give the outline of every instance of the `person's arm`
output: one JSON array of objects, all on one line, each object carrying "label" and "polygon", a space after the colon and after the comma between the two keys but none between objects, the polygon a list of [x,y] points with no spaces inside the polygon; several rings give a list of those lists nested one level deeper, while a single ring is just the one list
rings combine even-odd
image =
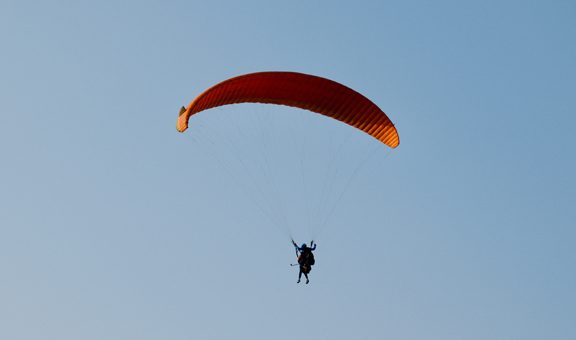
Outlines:
[{"label": "person's arm", "polygon": [[313,240],[312,242],[311,240],[311,248],[310,248],[313,252],[316,248],[316,245]]},{"label": "person's arm", "polygon": [[292,243],[297,251],[300,251],[300,249],[294,240],[292,240]]}]

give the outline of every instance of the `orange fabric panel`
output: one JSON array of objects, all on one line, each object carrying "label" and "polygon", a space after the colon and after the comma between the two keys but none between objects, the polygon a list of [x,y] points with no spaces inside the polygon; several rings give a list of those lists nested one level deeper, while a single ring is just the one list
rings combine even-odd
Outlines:
[{"label": "orange fabric panel", "polygon": [[284,105],[309,110],[336,119],[361,130],[393,148],[399,146],[399,137],[396,129],[391,121],[381,109],[368,99],[359,93],[337,82],[316,76],[292,72],[261,72],[238,76],[224,81],[210,88],[194,99],[186,109],[180,115],[177,122],[177,128],[181,133],[187,129],[189,118],[193,115],[204,110],[224,105],[240,103],[259,103]]}]

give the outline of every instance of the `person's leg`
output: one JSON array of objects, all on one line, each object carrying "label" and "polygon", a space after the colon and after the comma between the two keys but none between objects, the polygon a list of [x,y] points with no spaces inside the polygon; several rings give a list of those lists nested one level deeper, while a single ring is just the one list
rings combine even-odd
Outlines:
[{"label": "person's leg", "polygon": [[304,273],[306,280],[306,284],[310,283],[309,282],[308,274],[306,273]]},{"label": "person's leg", "polygon": [[298,279],[297,283],[300,283],[302,274],[303,273],[302,268],[300,265],[299,269],[300,267]]}]

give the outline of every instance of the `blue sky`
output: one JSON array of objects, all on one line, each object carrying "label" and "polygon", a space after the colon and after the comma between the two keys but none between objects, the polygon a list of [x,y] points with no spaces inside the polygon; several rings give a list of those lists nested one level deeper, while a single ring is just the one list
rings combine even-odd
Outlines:
[{"label": "blue sky", "polygon": [[[570,1],[287,1],[121,1],[0,1],[0,339],[308,339],[572,339],[576,338],[575,161],[576,4]],[[221,108],[198,115],[184,135],[174,130],[178,109],[214,83],[236,75],[265,70],[299,71],[333,79],[361,92],[387,112],[398,128],[402,144],[391,152],[352,128],[296,110],[254,105]],[[329,181],[331,188],[322,204],[336,206],[320,236],[310,286],[298,285],[293,253],[285,230],[269,221],[270,209],[288,218],[288,227],[299,242],[306,241],[317,223],[306,225],[308,209],[318,207],[330,155],[337,155]],[[262,180],[262,160],[271,167],[272,181]],[[298,189],[291,167],[308,177]]]}]

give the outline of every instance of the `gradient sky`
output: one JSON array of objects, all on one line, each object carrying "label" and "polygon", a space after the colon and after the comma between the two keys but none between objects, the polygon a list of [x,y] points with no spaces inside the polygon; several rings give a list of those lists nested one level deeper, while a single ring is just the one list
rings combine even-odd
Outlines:
[{"label": "gradient sky", "polygon": [[[0,0],[0,338],[13,340],[168,339],[432,339],[445,340],[576,339],[576,177],[576,3],[570,1],[51,1]],[[239,74],[270,70],[298,71],[327,77],[360,91],[387,112],[400,131],[401,145],[391,152],[350,127],[297,110],[245,104],[198,114],[184,135],[174,130],[178,109],[212,84]],[[331,177],[336,192],[326,194],[336,207],[318,241],[317,260],[309,285],[298,285],[293,251],[285,231],[270,222],[263,204],[285,210],[294,238],[308,242],[306,204],[301,198],[322,189],[319,167],[327,165],[324,147],[337,156]],[[297,165],[308,177],[303,195],[290,180],[284,164]],[[259,155],[277,172],[275,182],[259,181]],[[304,153],[290,146],[302,142]],[[306,137],[282,138],[296,132]]]}]

